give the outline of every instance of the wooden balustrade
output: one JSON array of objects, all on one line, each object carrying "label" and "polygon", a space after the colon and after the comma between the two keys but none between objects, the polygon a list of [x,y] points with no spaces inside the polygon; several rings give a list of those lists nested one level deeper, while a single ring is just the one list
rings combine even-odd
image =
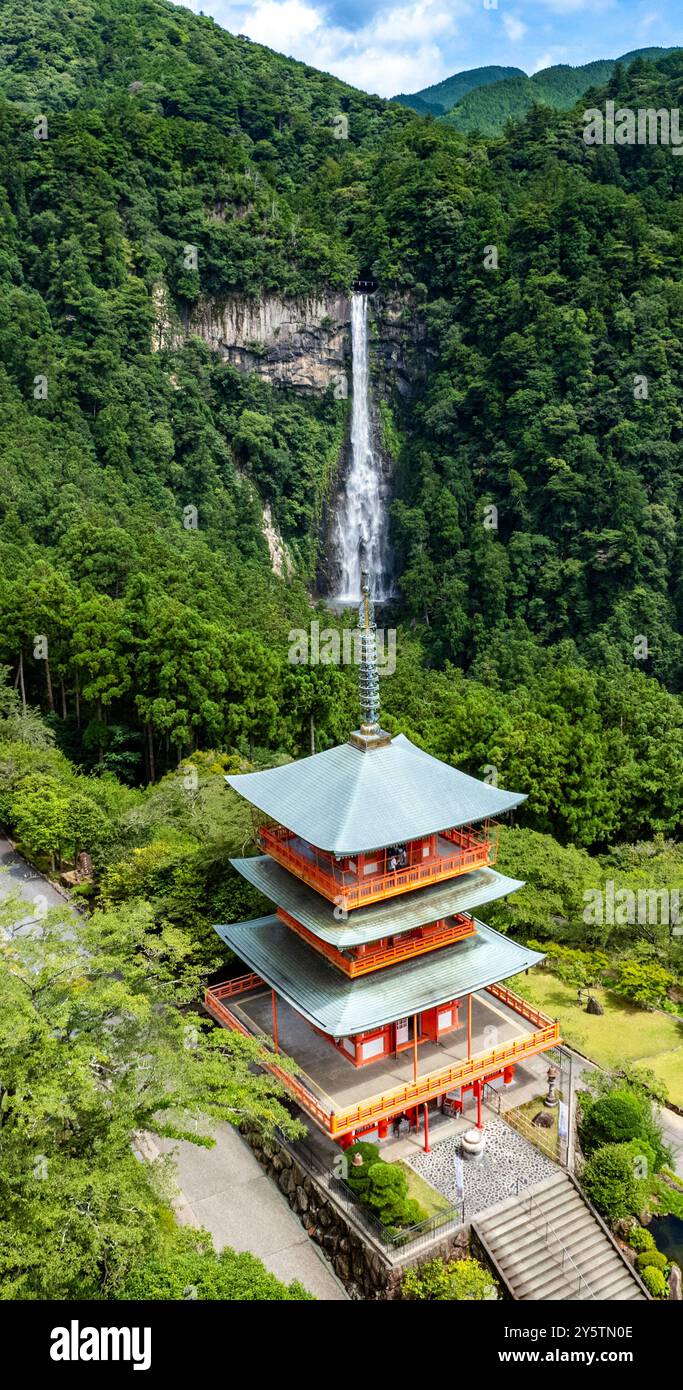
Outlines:
[{"label": "wooden balustrade", "polygon": [[[283,1083],[306,1112],[333,1138],[339,1138],[376,1120],[386,1119],[442,1095],[447,1091],[471,1084],[561,1042],[559,1023],[549,1019],[506,988],[494,984],[487,990],[526,1018],[535,1013],[544,1023],[533,1032],[433,1073],[418,1077],[417,1081],[391,1090],[341,1110],[334,1110],[326,1105],[296,1076],[282,1070],[275,1061],[264,1060],[263,1065]],[[254,975],[245,975],[226,984],[207,988],[205,995],[205,1007],[218,1022],[247,1036],[261,1036],[268,1043],[268,1036],[251,1030],[221,1001],[225,997],[247,991],[264,982]]]},{"label": "wooden balustrade", "polygon": [[315,950],[331,962],[352,979],[449,945],[473,935],[476,929],[471,918],[462,915],[446,920],[438,930],[425,930],[425,935],[407,933],[406,940],[400,940],[393,945],[379,949],[370,942],[365,954],[353,955],[344,954],[330,943],[317,937],[283,909],[279,908],[276,913],[280,919]]},{"label": "wooden balustrade", "polygon": [[[356,877],[337,866],[331,856],[312,857],[316,850],[312,846],[310,855],[292,846],[290,833],[283,827],[261,826],[258,832],[259,845],[274,859],[330,901],[348,909],[388,898],[480,868],[493,865],[496,855],[496,842],[492,836],[481,837],[468,846],[463,844],[452,854],[434,856],[427,861],[382,873],[375,873],[364,878]],[[444,837],[452,840],[458,832],[450,832]]]},{"label": "wooden balustrade", "polygon": [[493,984],[487,987],[487,992],[491,994],[505,1004],[512,1010],[534,1024],[539,1029],[553,1024],[554,1020],[539,1009],[505,986]]}]

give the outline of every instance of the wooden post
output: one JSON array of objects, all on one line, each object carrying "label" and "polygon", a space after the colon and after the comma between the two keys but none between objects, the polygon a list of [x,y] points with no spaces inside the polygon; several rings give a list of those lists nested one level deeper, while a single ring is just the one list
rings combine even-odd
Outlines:
[{"label": "wooden post", "polygon": [[423,1107],[424,1113],[424,1150],[427,1154],[430,1152],[429,1139],[428,1104],[426,1102]]},{"label": "wooden post", "polygon": [[418,1070],[418,1015],[414,1013],[413,1018],[414,1029],[413,1048],[413,1057],[414,1083],[417,1084]]},{"label": "wooden post", "polygon": [[467,1055],[469,1061],[472,1055],[472,1011],[471,992],[468,996],[467,1033]]},{"label": "wooden post", "polygon": [[278,1039],[276,994],[275,989],[271,990],[272,1008],[273,1037],[274,1047],[276,1054],[279,1050]]}]

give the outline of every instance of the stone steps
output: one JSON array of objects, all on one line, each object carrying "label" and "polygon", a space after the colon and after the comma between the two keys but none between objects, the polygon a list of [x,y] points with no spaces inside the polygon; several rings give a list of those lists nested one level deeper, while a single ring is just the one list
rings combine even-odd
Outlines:
[{"label": "stone steps", "polygon": [[474,1230],[490,1253],[513,1297],[523,1301],[645,1300],[646,1296],[631,1267],[593,1214],[580,1192],[565,1173],[560,1170],[528,1190],[480,1214],[472,1223]]}]

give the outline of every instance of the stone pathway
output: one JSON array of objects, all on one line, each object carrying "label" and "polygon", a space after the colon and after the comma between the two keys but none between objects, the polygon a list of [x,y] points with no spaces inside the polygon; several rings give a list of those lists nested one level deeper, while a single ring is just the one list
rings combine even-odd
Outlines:
[{"label": "stone pathway", "polygon": [[[486,1146],[483,1158],[477,1161],[465,1159],[463,1163],[465,1213],[466,1219],[517,1193],[517,1182],[531,1186],[558,1172],[558,1166],[497,1117],[485,1125]],[[461,1136],[455,1136],[434,1145],[431,1153],[422,1153],[406,1158],[406,1162],[450,1201],[456,1204],[459,1198],[456,1188],[455,1156],[461,1155]]]},{"label": "stone pathway", "polygon": [[155,1151],[173,1155],[180,1196],[174,1205],[179,1223],[204,1228],[211,1233],[217,1251],[228,1245],[238,1251],[250,1251],[261,1259],[268,1269],[286,1284],[296,1278],[321,1301],[342,1301],[349,1297],[321,1252],[311,1240],[272,1180],[264,1173],[247,1144],[229,1124],[221,1123],[209,1131],[217,1142],[211,1150],[187,1142],[145,1137],[145,1146],[151,1158]]}]

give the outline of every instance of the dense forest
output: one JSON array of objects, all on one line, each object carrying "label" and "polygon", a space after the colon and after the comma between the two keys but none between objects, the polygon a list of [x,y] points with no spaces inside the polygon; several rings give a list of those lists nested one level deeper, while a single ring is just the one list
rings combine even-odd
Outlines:
[{"label": "dense forest", "polygon": [[[681,493],[682,226],[679,165],[664,147],[590,148],[581,139],[580,114],[538,110],[490,144],[360,92],[158,0],[78,0],[56,28],[57,5],[4,6],[0,64],[3,212],[0,652],[8,685],[2,814],[30,850],[57,862],[87,848],[102,876],[137,844],[154,843],[165,816],[133,809],[139,790],[203,749],[247,767],[340,742],[355,721],[355,680],[348,667],[290,665],[288,634],[310,621],[321,514],[347,426],[347,402],[273,387],[228,365],[198,338],[159,349],[154,318],[161,293],[183,314],[203,295],[299,294],[347,287],[355,273],[368,272],[411,306],[424,328],[418,348],[427,364],[407,400],[395,391],[384,404],[395,462],[392,515],[399,631],[399,671],[383,683],[384,719],[448,761],[530,792],[519,818],[524,829],[591,852],[679,833],[683,800]],[[674,104],[683,74],[682,55],[617,70],[603,94],[626,104]],[[270,504],[295,566],[283,580],[273,573],[262,527],[263,502]],[[218,872],[215,907],[241,893],[214,866],[198,871],[197,901]],[[159,857],[196,855],[181,834]],[[348,140],[334,138],[338,113],[348,116]],[[57,809],[50,829],[43,811],[48,790]],[[186,245],[198,248],[196,268],[185,266]],[[582,932],[563,912],[565,936]]]},{"label": "dense forest", "polygon": [[[429,666],[451,661],[486,683],[542,685],[544,664],[564,661],[615,679],[642,671],[674,691],[681,685],[680,413],[681,277],[680,170],[663,148],[590,149],[582,142],[576,116],[537,111],[503,141],[487,146],[271,53],[159,0],[79,0],[58,25],[56,5],[5,5],[0,56],[4,246],[0,306],[3,372],[1,651],[17,689],[55,718],[62,746],[77,759],[137,778],[155,776],[195,746],[235,746],[240,737],[293,752],[306,745],[313,715],[321,747],[339,736],[338,672],[287,666],[285,632],[306,619],[322,503],[345,427],[345,402],[292,396],[236,372],[196,339],[177,349],[152,351],[155,294],[161,285],[182,311],[204,293],[297,293],[344,285],[363,268],[418,306],[431,370],[408,404],[394,403],[396,449],[394,541],[403,618],[413,625]],[[675,56],[620,72],[606,91],[626,103],[675,101],[683,60]],[[265,499],[298,563],[286,584],[273,577],[260,521]],[[334,117],[348,115],[348,140],[335,140]],[[198,247],[198,269],[184,266],[185,246]],[[35,138],[42,112],[48,112],[48,139]]]},{"label": "dense forest", "polygon": [[[50,1198],[26,1189],[21,1117],[17,1115],[1,1180],[20,1235],[0,1248],[0,1270],[11,1297],[137,1295],[132,1272],[145,1251],[161,1288],[197,1281],[234,1289],[244,1272],[176,1239],[164,1197],[143,1189],[129,1139],[158,1109],[182,1040],[180,1014],[224,959],[210,925],[263,907],[226,861],[249,842],[250,830],[222,775],[339,743],[358,720],[354,672],[348,668],[289,664],[290,629],[352,621],[328,613],[314,592],[325,509],[348,427],[348,401],[276,388],[227,364],[198,338],[159,347],[159,303],[184,320],[201,298],[346,291],[364,273],[410,308],[425,366],[407,398],[391,390],[382,407],[394,462],[391,516],[397,599],[385,617],[398,627],[398,671],[382,682],[383,720],[441,758],[529,793],[515,828],[502,831],[500,867],[528,880],[528,888],[492,913],[493,924],[560,947],[606,952],[681,979],[681,937],[623,922],[586,925],[583,893],[611,879],[629,887],[683,887],[682,555],[683,163],[660,147],[587,147],[580,112],[537,107],[493,141],[363,93],[160,0],[5,0],[0,17],[0,747],[0,819],[40,868],[57,874],[88,850],[94,878],[76,891],[91,910],[81,948],[55,923],[43,1007],[32,998],[33,947],[10,932],[11,969],[1,976],[6,1018],[21,1013],[24,1043],[3,1033],[17,1095],[31,1094],[42,1152],[61,1155]],[[249,1054],[236,1043],[229,1086],[215,1060],[226,1037],[203,1048],[168,1104],[287,1123],[277,1086],[253,1093]],[[617,68],[596,97],[635,107],[680,103],[683,54]],[[67,1075],[84,1067],[79,1037],[88,1028],[104,1049],[123,1000],[127,1010],[112,1064],[124,1121],[112,1137],[95,1084],[78,1095]],[[69,1163],[82,1163],[96,1209],[111,1218],[111,1238],[85,1226],[69,1235],[70,1265],[58,1245]],[[119,1066],[126,1047],[159,1056],[158,1082],[146,1108]],[[56,1008],[61,1019],[68,1154],[49,1107],[58,1089],[51,1028]],[[274,574],[262,524],[267,503],[294,562],[287,577]],[[97,933],[104,943],[92,1005],[76,986]],[[141,1221],[131,1244],[123,1213],[133,1192]]]},{"label": "dense forest", "polygon": [[522,69],[515,67],[494,65],[464,71],[429,86],[414,94],[400,94],[391,100],[404,105],[424,115],[429,114],[441,115],[450,110],[466,96],[482,87],[500,83],[512,78],[526,76]]},{"label": "dense forest", "polygon": [[402,95],[391,99],[424,115],[431,114],[444,118],[455,128],[467,133],[494,136],[502,133],[508,121],[522,119],[536,104],[562,111],[570,110],[587,92],[606,83],[613,75],[617,67],[628,67],[637,60],[658,61],[677,50],[661,48],[644,48],[631,51],[616,59],[600,59],[576,67],[566,64],[551,65],[529,75],[518,68],[479,68],[456,74],[413,95]]}]

